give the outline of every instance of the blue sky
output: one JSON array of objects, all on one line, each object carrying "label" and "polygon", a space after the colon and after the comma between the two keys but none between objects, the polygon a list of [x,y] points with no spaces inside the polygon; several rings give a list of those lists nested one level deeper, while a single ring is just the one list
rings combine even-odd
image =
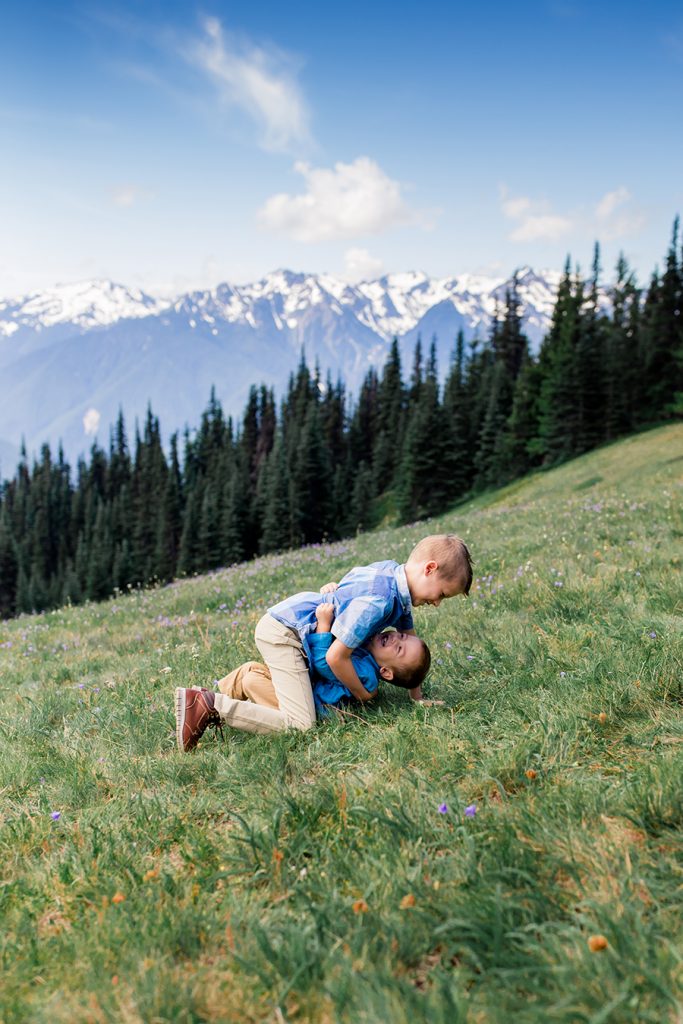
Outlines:
[{"label": "blue sky", "polygon": [[683,206],[683,12],[678,4],[550,0],[512,5],[347,3],[337,8],[317,4],[163,3],[15,3],[4,5],[0,52],[0,295],[17,294],[56,283],[103,276],[140,288],[173,290],[253,280],[278,267],[342,275],[353,280],[411,268],[443,277],[470,271],[506,275],[519,265],[560,268],[568,252],[587,270],[595,238],[600,240],[607,279],[622,249],[643,282],[666,253],[673,217]]}]

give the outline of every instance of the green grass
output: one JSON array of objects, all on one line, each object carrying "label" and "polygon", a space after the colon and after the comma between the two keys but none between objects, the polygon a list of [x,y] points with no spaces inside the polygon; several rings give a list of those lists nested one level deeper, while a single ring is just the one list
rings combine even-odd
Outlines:
[{"label": "green grass", "polygon": [[[376,1024],[484,1022],[679,1022],[682,1011],[681,897],[683,892],[683,657],[681,576],[683,425],[657,429],[476,500],[437,520],[291,553],[117,599],[0,624],[1,950],[1,1022],[337,1022]],[[255,654],[253,627],[268,604],[293,591],[318,587],[353,565],[383,557],[404,558],[420,535],[454,529],[471,544],[478,580],[470,597],[416,613],[416,625],[434,654],[428,695],[446,700],[446,709],[414,707],[389,687],[374,706],[309,733],[266,738],[231,732],[224,743],[210,734],[192,756],[174,749],[173,687],[211,681]],[[605,935],[608,949],[591,953],[588,937]]]}]

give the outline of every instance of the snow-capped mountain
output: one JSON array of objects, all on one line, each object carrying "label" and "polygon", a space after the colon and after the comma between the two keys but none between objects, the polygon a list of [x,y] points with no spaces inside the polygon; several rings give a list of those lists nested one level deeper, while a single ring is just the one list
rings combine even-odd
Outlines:
[{"label": "snow-capped mountain", "polygon": [[[109,427],[122,407],[131,433],[135,417],[142,418],[149,401],[165,432],[197,423],[213,384],[227,414],[241,414],[250,384],[264,382],[281,396],[303,347],[309,363],[342,378],[353,392],[371,365],[381,368],[393,337],[399,338],[407,377],[414,343],[419,334],[427,344],[436,335],[440,366],[445,373],[456,333],[462,328],[466,338],[485,337],[498,304],[503,304],[509,279],[469,275],[437,279],[418,272],[398,273],[355,285],[326,274],[313,275],[280,270],[245,286],[225,284],[171,298],[159,298],[102,279],[57,287],[15,299],[0,300],[0,371],[3,385],[0,406],[0,474],[13,471],[22,436],[30,453],[46,440],[54,447],[61,438],[69,458],[88,449],[94,437],[107,445]],[[549,325],[560,274],[551,270],[538,275],[526,267],[517,274],[524,328],[535,348]]]}]

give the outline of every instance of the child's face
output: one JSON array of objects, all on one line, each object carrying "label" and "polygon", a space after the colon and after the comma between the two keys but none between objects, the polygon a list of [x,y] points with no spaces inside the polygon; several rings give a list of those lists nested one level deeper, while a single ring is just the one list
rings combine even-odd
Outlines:
[{"label": "child's face", "polygon": [[410,591],[413,606],[432,605],[438,607],[443,599],[452,597],[463,593],[463,588],[459,579],[447,579],[443,577],[436,562],[428,561],[422,565],[411,582]]},{"label": "child's face", "polygon": [[380,675],[385,679],[390,680],[397,669],[407,672],[417,669],[422,657],[422,644],[417,636],[395,631],[388,631],[374,635],[367,643],[366,647],[380,667]]}]

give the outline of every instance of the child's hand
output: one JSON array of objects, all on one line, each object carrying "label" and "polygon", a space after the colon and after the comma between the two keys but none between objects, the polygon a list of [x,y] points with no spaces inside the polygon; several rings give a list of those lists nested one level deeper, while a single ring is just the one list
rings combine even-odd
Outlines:
[{"label": "child's hand", "polygon": [[320,603],[315,610],[315,615],[317,622],[317,632],[330,632],[335,615],[334,605],[326,603]]},{"label": "child's hand", "polygon": [[320,593],[324,594],[333,593],[338,589],[338,584],[335,582],[329,582],[320,588]]}]

